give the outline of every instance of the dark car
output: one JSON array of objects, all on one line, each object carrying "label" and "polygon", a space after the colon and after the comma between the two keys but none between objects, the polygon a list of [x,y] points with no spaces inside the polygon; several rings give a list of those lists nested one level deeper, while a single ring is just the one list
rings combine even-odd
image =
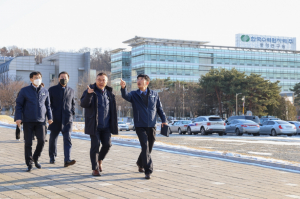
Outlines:
[{"label": "dark car", "polygon": [[228,123],[226,122],[231,122],[232,120],[239,119],[250,120],[257,123],[258,124],[260,124],[260,120],[258,116],[232,116],[230,117],[224,122]]}]

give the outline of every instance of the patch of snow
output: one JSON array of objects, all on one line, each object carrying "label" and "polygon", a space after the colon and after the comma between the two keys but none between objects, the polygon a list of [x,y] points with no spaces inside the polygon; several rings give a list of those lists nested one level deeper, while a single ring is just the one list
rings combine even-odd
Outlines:
[{"label": "patch of snow", "polygon": [[271,156],[273,154],[271,153],[267,153],[259,152],[255,152],[249,151],[248,153],[252,154],[261,155]]}]

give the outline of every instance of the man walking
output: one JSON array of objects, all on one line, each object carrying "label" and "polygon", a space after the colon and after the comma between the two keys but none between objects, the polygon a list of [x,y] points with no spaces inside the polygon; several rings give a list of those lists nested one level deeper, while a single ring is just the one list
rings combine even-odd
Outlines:
[{"label": "man walking", "polygon": [[[115,96],[112,92],[112,88],[107,86],[108,79],[106,73],[99,73],[96,78],[96,83],[89,86],[84,92],[81,98],[81,107],[85,108],[85,134],[89,134],[91,139],[90,157],[93,171],[92,174],[94,176],[101,176],[99,172],[102,172],[102,163],[109,150],[111,146],[111,134],[118,134],[118,129],[117,116]],[[101,142],[102,146],[99,152],[100,143]]]},{"label": "man walking", "polygon": [[[22,121],[25,141],[25,159],[27,167],[27,171],[29,172],[32,170],[32,166],[33,162],[38,169],[42,168],[38,161],[44,146],[45,140],[45,125],[46,115],[47,115],[49,124],[53,123],[48,90],[41,86],[42,78],[42,74],[39,72],[31,72],[30,77],[31,85],[28,86],[21,89],[16,100],[15,123],[20,127]],[[35,152],[32,157],[32,137],[35,132],[37,139],[37,144]]]},{"label": "man walking", "polygon": [[76,161],[70,158],[72,144],[71,141],[71,136],[73,119],[73,115],[75,115],[75,96],[74,91],[71,87],[67,86],[69,79],[69,74],[66,72],[61,72],[58,77],[59,81],[58,85],[49,88],[49,95],[51,104],[51,108],[53,116],[53,124],[49,125],[49,130],[51,131],[50,135],[49,146],[49,150],[50,164],[55,164],[55,158],[57,155],[57,141],[59,133],[62,132],[63,137],[64,149],[64,167],[67,167],[76,163]]},{"label": "man walking", "polygon": [[166,121],[166,117],[164,112],[157,92],[149,89],[148,86],[150,82],[149,76],[144,74],[137,75],[137,85],[139,89],[136,91],[131,91],[129,94],[126,89],[126,82],[121,79],[120,83],[122,96],[127,101],[132,103],[134,118],[134,124],[140,143],[142,149],[137,161],[137,165],[139,169],[139,172],[145,172],[145,178],[149,180],[153,170],[153,165],[151,157],[151,152],[155,141],[156,129],[156,114],[158,113],[162,121],[162,126],[167,125]]}]

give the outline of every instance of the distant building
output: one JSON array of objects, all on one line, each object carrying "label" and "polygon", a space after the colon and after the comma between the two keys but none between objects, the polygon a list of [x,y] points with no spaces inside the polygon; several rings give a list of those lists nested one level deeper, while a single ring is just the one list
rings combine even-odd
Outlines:
[{"label": "distant building", "polygon": [[4,63],[14,58],[12,57],[0,56],[0,64]]},{"label": "distant building", "polygon": [[[207,45],[208,42],[202,41],[193,41],[155,38],[141,37],[137,36],[124,42],[122,42],[132,47],[131,52],[121,48],[111,51],[112,75],[112,84],[115,89],[120,90],[119,78],[123,78],[132,83],[132,90],[136,89],[136,78],[138,74],[148,74],[151,79],[159,78],[160,79],[170,78],[172,80],[176,80],[194,82],[198,82],[201,75],[205,75],[210,69],[217,68],[221,68],[230,69],[234,68],[248,75],[252,73],[260,74],[264,78],[273,82],[280,80],[279,85],[282,87],[281,92],[282,95],[292,96],[291,88],[300,81],[300,51],[290,50],[274,49],[270,48],[266,49],[243,47]],[[293,43],[297,40],[295,39],[287,42]]]},{"label": "distant building", "polygon": [[63,71],[69,72],[70,78],[68,85],[74,89],[77,93],[77,86],[81,78],[85,76],[89,77],[91,72],[94,76],[95,71],[90,69],[90,52],[82,53],[77,53],[59,52],[45,58],[44,57],[41,64],[37,64],[35,60],[35,56],[22,56],[9,59],[5,61],[5,63],[0,64],[0,83],[2,78],[7,77],[17,77],[21,78],[26,82],[30,83],[29,74],[33,71],[38,71],[42,73],[42,81],[45,85],[46,88],[48,88],[55,78],[58,78],[58,74]]}]

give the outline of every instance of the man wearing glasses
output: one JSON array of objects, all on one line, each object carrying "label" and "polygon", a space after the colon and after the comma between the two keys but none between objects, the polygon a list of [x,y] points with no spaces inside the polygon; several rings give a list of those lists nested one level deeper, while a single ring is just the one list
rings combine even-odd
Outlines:
[{"label": "man wearing glasses", "polygon": [[[99,172],[102,172],[102,163],[109,150],[111,146],[111,134],[118,134],[118,129],[117,116],[115,96],[112,92],[112,87],[107,86],[108,76],[104,73],[99,73],[96,78],[96,83],[89,86],[87,86],[87,90],[85,90],[81,98],[81,107],[85,109],[85,134],[89,134],[91,139],[90,157],[93,171],[92,174],[94,176],[101,176]],[[100,143],[101,142],[102,146],[99,152]]]}]

